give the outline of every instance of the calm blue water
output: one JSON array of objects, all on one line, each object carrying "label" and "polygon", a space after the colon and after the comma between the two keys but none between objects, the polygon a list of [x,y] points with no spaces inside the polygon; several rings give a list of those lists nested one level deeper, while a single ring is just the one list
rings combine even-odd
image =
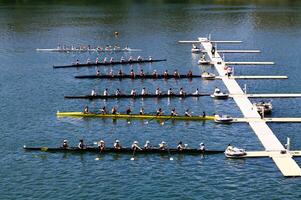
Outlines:
[{"label": "calm blue water", "polygon": [[[124,111],[129,105],[136,113],[142,105],[148,113],[162,106],[166,111],[174,107],[181,113],[187,108],[199,115],[205,110],[208,114],[216,113],[227,114],[237,117],[242,115],[233,100],[215,101],[206,96],[198,99],[126,100],[91,101],[77,100],[65,100],[63,96],[89,93],[93,88],[99,91],[109,87],[112,91],[118,88],[129,92],[132,87],[140,91],[143,86],[153,92],[157,86],[166,91],[170,86],[176,89],[183,87],[188,91],[193,91],[197,88],[205,92],[211,92],[215,86],[226,89],[220,81],[186,80],[154,80],[135,81],[79,80],[72,78],[77,75],[93,74],[98,68],[66,69],[53,70],[52,65],[68,64],[78,58],[82,60],[108,57],[151,56],[155,58],[166,58],[167,62],[156,63],[151,65],[137,65],[112,68],[116,73],[120,68],[127,73],[132,68],[137,71],[141,69],[147,72],[178,69],[182,73],[186,73],[190,68],[196,75],[203,70],[215,70],[196,65],[199,55],[190,54],[191,45],[178,45],[177,40],[193,40],[200,36],[205,36],[211,33],[214,39],[245,40],[242,46],[223,45],[218,48],[239,49],[261,49],[263,54],[226,55],[225,59],[231,61],[276,61],[276,66],[249,66],[235,67],[235,74],[240,75],[289,75],[289,80],[276,80],[238,81],[241,86],[247,84],[249,93],[280,92],[301,92],[300,68],[301,34],[301,4],[296,1],[264,1],[260,3],[237,1],[233,4],[202,1],[197,3],[169,2],[150,2],[114,1],[110,3],[99,3],[93,0],[87,3],[56,1],[41,3],[35,1],[0,2],[0,82],[1,122],[0,131],[2,141],[0,163],[0,199],[61,199],[65,198],[88,199],[243,199],[300,199],[300,178],[292,179],[284,178],[270,159],[227,160],[222,154],[205,157],[193,156],[175,156],[172,162],[169,158],[155,155],[139,155],[135,161],[130,161],[131,155],[97,155],[93,154],[77,155],[34,152],[24,152],[21,146],[57,146],[65,137],[74,146],[81,137],[88,143],[104,138],[108,146],[117,138],[127,147],[134,139],[143,142],[149,139],[154,145],[165,139],[173,147],[180,140],[195,148],[200,142],[204,142],[208,149],[223,149],[229,142],[252,151],[264,149],[248,124],[219,125],[209,122],[175,122],[167,121],[163,126],[153,120],[147,125],[142,121],[133,121],[129,123],[122,120],[115,122],[111,120],[55,118],[56,111],[81,111],[86,104],[94,111],[105,105],[109,107],[117,106],[119,111]],[[35,48],[53,48],[59,44],[73,45],[88,44],[94,45],[117,44],[142,49],[142,52],[107,54],[79,54],[37,53]],[[301,117],[301,99],[273,99],[273,117],[282,117],[286,116]],[[270,124],[272,129],[283,144],[288,136],[292,139],[292,149],[301,149],[300,124]],[[110,71],[110,66],[98,69],[104,73]],[[117,39],[113,34],[116,30],[121,34]]]}]

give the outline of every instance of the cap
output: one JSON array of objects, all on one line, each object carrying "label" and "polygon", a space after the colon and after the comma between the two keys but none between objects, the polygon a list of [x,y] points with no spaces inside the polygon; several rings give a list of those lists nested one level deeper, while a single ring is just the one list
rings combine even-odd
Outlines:
[{"label": "cap", "polygon": [[200,145],[204,145],[204,143],[200,143]]},{"label": "cap", "polygon": [[166,144],[166,142],[164,141],[160,142],[163,144]]},{"label": "cap", "polygon": [[100,140],[100,143],[104,143],[104,141],[102,140]]},{"label": "cap", "polygon": [[62,141],[65,143],[69,142],[65,139]]},{"label": "cap", "polygon": [[134,141],[134,144],[138,144],[138,141]]},{"label": "cap", "polygon": [[151,142],[147,140],[146,143],[147,144],[149,144]]},{"label": "cap", "polygon": [[119,140],[115,140],[116,144],[117,143],[121,142]]}]

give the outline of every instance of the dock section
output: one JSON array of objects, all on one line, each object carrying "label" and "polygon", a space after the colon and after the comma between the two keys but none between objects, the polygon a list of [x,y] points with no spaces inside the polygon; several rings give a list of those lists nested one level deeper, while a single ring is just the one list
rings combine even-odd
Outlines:
[{"label": "dock section", "polygon": [[[274,151],[279,153],[274,154],[270,154],[270,156],[273,160],[281,172],[285,176],[301,176],[301,170],[290,154],[280,154],[281,151],[285,151],[284,147],[277,138],[272,131],[264,121],[252,121],[248,122],[250,126],[264,147],[266,151]],[[212,43],[206,38],[198,38],[207,54],[211,60],[214,64],[214,66],[218,73],[222,77],[221,79],[229,91],[230,94],[236,94],[240,96],[233,96],[233,98],[243,114],[245,118],[254,118],[261,119],[261,117],[258,113],[256,109],[253,109],[253,105],[238,84],[235,79],[229,79],[228,77],[224,76],[226,72],[226,64],[221,57],[216,51],[214,55],[211,53],[212,47]],[[266,62],[263,64],[275,64],[272,62]]]},{"label": "dock section", "polygon": [[260,122],[277,123],[301,123],[301,118],[297,118],[291,117],[293,118],[286,117],[288,118],[265,118],[261,119],[257,118],[233,118],[233,122],[248,122],[246,123],[251,122]]},{"label": "dock section", "polygon": [[[288,79],[288,76],[230,76],[229,79]],[[222,76],[217,76],[216,79],[222,79]]]},{"label": "dock section", "polygon": [[[258,50],[217,50],[218,53],[259,53],[262,51]],[[207,53],[206,50],[202,50],[201,52],[203,53]]]},{"label": "dock section", "polygon": [[276,63],[272,62],[250,62],[252,61],[248,62],[244,62],[235,61],[231,62],[225,62],[226,65],[273,65]]},{"label": "dock section", "polygon": [[301,94],[300,93],[292,94],[294,93],[282,94],[239,94],[235,93],[237,94],[230,94],[229,96],[233,98],[238,97],[243,97],[245,96],[249,98],[300,98],[301,96]]}]

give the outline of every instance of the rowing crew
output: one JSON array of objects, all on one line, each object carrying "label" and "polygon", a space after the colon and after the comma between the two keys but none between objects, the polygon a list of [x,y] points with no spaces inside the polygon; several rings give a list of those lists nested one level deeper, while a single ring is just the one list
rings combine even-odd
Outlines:
[{"label": "rowing crew", "polygon": [[[109,114],[109,112],[107,110],[106,106],[103,106],[100,110],[100,114]],[[162,108],[158,108],[156,111],[156,116],[160,116],[164,115],[164,110],[163,112]],[[111,114],[117,115],[115,114],[121,114],[117,112],[117,109],[114,105],[111,110]],[[175,108],[173,108],[170,113],[170,116],[178,116],[178,113],[177,113]],[[183,116],[190,117],[192,116],[188,109],[186,109]],[[83,114],[90,114],[88,106],[85,106]],[[126,111],[127,116],[128,115],[132,114],[132,110],[129,106]],[[143,115],[145,114],[144,109],[142,106],[139,111],[139,115]],[[202,116],[204,118],[206,117],[206,113],[204,110]]]},{"label": "rowing crew", "polygon": [[[163,141],[156,147],[151,145],[150,141],[147,140],[142,148],[141,146],[140,148],[138,141],[134,141],[131,146],[131,149],[135,151],[145,149],[145,150],[149,149],[153,149],[156,148],[160,150],[169,150],[169,149],[166,142],[164,141]],[[106,149],[105,142],[102,140],[101,140],[97,142],[97,145],[100,151],[102,151]],[[113,145],[113,148],[117,150],[123,149],[122,148],[122,146],[119,140],[117,139],[116,139]],[[176,147],[179,151],[186,149],[188,145],[183,143],[181,140]],[[77,148],[82,149],[86,149],[87,147],[88,146],[84,143],[83,139],[80,139],[78,144],[77,147]],[[62,148],[69,148],[68,142],[65,138],[61,147]],[[199,150],[204,151],[205,151],[205,147],[204,143],[200,143],[199,146]]]},{"label": "rowing crew", "polygon": [[[140,95],[153,95],[148,93],[145,87],[143,87],[141,91]],[[174,93],[172,88],[169,88],[167,91],[167,95],[173,96],[171,95],[176,95],[178,94]],[[178,95],[182,95],[185,96],[187,94],[185,90],[182,88],[180,88]],[[163,95],[163,94],[159,87],[155,90],[155,95]],[[119,88],[117,88],[115,92],[115,96],[118,96],[123,95]],[[132,89],[130,93],[130,95],[135,96],[135,95],[139,95],[136,90],[137,89]],[[108,88],[104,88],[106,89],[103,92],[103,96],[110,96]],[[91,94],[91,96],[96,96],[98,95],[95,89],[92,89]],[[195,95],[199,95],[200,94],[198,88],[191,94]]]},{"label": "rowing crew", "polygon": [[[120,61],[118,62],[126,62],[139,61],[143,61],[143,58],[140,56],[137,57],[137,59],[134,59],[131,55],[127,61],[124,57],[121,57]],[[95,61],[96,64],[103,63],[112,63],[114,62],[114,58],[112,57],[109,59],[108,60],[106,56],[102,61],[97,57]],[[86,64],[92,64],[91,60],[88,58],[86,62]],[[81,64],[78,58],[75,63],[75,64],[79,65],[77,64]],[[151,56],[149,56],[148,60],[151,61],[153,60]]]}]

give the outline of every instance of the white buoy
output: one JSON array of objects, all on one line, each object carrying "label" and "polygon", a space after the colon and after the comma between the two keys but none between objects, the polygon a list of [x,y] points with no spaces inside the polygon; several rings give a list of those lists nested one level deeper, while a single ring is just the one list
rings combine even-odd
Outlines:
[{"label": "white buoy", "polygon": [[133,157],[129,160],[134,161],[136,159]]}]

